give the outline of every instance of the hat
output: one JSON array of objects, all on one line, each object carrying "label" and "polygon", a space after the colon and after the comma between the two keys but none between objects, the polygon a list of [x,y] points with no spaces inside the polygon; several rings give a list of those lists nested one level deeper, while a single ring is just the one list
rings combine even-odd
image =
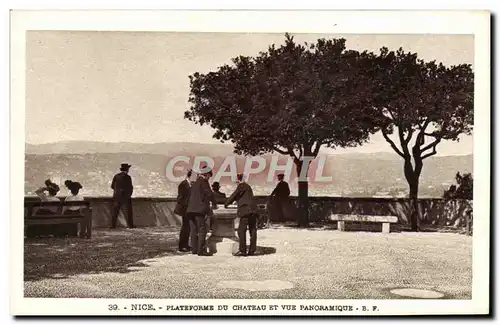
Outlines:
[{"label": "hat", "polygon": [[237,174],[237,180],[239,181],[243,181],[243,179],[244,175],[242,174]]},{"label": "hat", "polygon": [[60,188],[57,184],[53,183],[50,179],[47,179],[45,182],[46,187],[49,192],[59,192]]},{"label": "hat", "polygon": [[220,183],[216,181],[216,183],[215,181],[212,185],[213,188],[220,188]]},{"label": "hat", "polygon": [[[213,176],[211,175],[213,175],[212,170],[212,168],[211,168],[206,165],[201,165],[200,170],[199,169],[200,174],[207,175]],[[204,171],[206,170],[208,169],[208,171]]]},{"label": "hat", "polygon": [[282,173],[281,173],[276,176],[282,178],[285,176],[283,173]]},{"label": "hat", "polygon": [[131,166],[132,165],[130,165],[126,163],[122,163],[120,169],[122,171],[129,170]]}]

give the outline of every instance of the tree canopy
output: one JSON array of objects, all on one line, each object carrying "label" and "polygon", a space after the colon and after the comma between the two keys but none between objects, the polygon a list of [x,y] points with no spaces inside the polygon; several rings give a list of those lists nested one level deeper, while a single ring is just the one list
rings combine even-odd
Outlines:
[{"label": "tree canopy", "polygon": [[190,77],[191,89],[190,102],[192,106],[185,114],[186,118],[201,124],[207,123],[216,130],[214,137],[223,141],[232,141],[238,153],[255,155],[273,151],[297,157],[304,155],[317,155],[321,146],[338,147],[356,146],[365,141],[370,134],[371,126],[366,117],[371,106],[368,83],[370,70],[366,68],[372,63],[373,55],[367,52],[347,51],[345,45],[345,39],[318,40],[317,44],[301,45],[294,42],[293,38],[287,34],[285,44],[277,48],[272,44],[266,52],[262,52],[255,58],[242,56],[232,59],[233,65],[224,65],[216,71],[205,74],[196,73]]}]

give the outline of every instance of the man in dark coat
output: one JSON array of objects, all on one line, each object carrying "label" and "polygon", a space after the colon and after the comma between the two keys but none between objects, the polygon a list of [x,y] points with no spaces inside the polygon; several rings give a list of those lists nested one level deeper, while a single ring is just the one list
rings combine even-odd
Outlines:
[{"label": "man in dark coat", "polygon": [[178,215],[182,218],[182,223],[180,232],[179,237],[179,251],[183,252],[187,252],[191,250],[191,248],[189,245],[190,230],[190,226],[189,219],[187,215],[187,211],[190,195],[191,186],[191,182],[190,178],[192,174],[192,170],[188,170],[186,177],[179,185],[178,188],[177,204],[173,212]]},{"label": "man in dark coat", "polygon": [[[212,191],[214,195],[216,203],[219,204],[224,204],[227,198],[225,193],[221,192],[220,189],[220,183],[215,181],[212,185]],[[210,231],[212,231],[212,229],[214,222],[214,216],[213,211],[210,211],[207,222],[207,226]]]},{"label": "man in dark coat", "polygon": [[[188,217],[190,221],[191,235],[192,253],[201,256],[209,256],[206,245],[207,225],[207,219],[210,214],[210,203],[213,209],[217,209],[217,204],[208,180],[212,175],[212,171],[198,175],[196,180],[192,185],[190,193],[190,197],[187,209]],[[202,167],[203,171],[207,167]]]},{"label": "man in dark coat", "polygon": [[227,198],[225,193],[221,192],[220,189],[220,183],[218,182],[214,182],[212,185],[212,190],[214,193],[215,198],[217,203],[220,204],[224,204]]},{"label": "man in dark coat", "polygon": [[[237,214],[240,219],[238,228],[239,246],[239,251],[233,255],[238,256],[254,255],[256,250],[257,236],[257,208],[254,199],[253,191],[250,185],[245,182],[241,173],[237,175],[238,184],[237,188],[225,202],[225,207],[231,204],[235,201],[237,202]],[[250,234],[250,245],[247,253],[246,238],[247,227]]]},{"label": "man in dark coat", "polygon": [[288,183],[284,179],[284,174],[277,175],[278,179],[278,183],[273,191],[270,196],[275,206],[275,210],[277,217],[279,221],[284,221],[285,219],[286,212],[288,208],[289,203],[290,189]]},{"label": "man in dark coat", "polygon": [[126,219],[128,228],[135,228],[133,220],[132,201],[131,197],[133,193],[133,189],[132,180],[128,173],[131,165],[127,164],[121,164],[120,172],[114,176],[111,185],[112,190],[113,188],[113,197],[112,220],[112,224],[111,228],[116,228],[118,216],[120,209],[125,206],[127,213],[127,217]]}]

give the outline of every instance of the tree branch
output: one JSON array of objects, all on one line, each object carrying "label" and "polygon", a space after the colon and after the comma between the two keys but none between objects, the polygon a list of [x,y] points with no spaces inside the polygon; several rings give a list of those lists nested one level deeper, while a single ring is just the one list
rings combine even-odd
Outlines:
[{"label": "tree branch", "polygon": [[[296,159],[300,158],[298,157],[297,156],[293,148],[294,147],[287,147],[288,152],[290,156],[291,156],[295,159]],[[299,147],[299,151],[301,151],[300,145]]]},{"label": "tree branch", "polygon": [[441,137],[437,137],[436,140],[430,143],[424,147],[419,150],[422,152],[423,152],[431,148],[433,148],[434,151],[436,146],[441,141]]},{"label": "tree branch", "polygon": [[393,141],[387,134],[386,132],[382,130],[382,133],[385,139],[391,146],[395,152],[403,158],[405,158],[405,156],[397,147]]},{"label": "tree branch", "polygon": [[441,140],[441,138],[436,138],[436,140],[429,144],[423,148],[422,148],[420,152],[422,153],[427,150],[431,148],[432,148],[432,152],[427,153],[422,156],[421,157],[422,160],[429,157],[434,155],[437,153],[436,148],[437,144],[439,144]]},{"label": "tree branch", "polygon": [[288,151],[286,151],[277,147],[278,146],[273,146],[273,150],[283,155],[288,155],[291,153]]},{"label": "tree branch", "polygon": [[422,161],[423,160],[427,158],[436,154],[437,153],[435,145],[432,149],[433,149],[433,151],[422,156],[421,157]]},{"label": "tree branch", "polygon": [[[410,138],[409,136],[408,139],[405,139],[403,128],[398,125],[398,130],[400,142],[404,154],[403,158],[404,157],[410,156],[408,148],[408,143]],[[412,134],[413,131],[409,131],[409,134]],[[408,142],[406,142],[407,140]]]},{"label": "tree branch", "polygon": [[315,157],[317,156],[322,145],[321,141],[317,140],[319,141],[316,141],[316,146],[313,151],[314,158]]},{"label": "tree branch", "polygon": [[404,139],[404,144],[407,145],[408,145],[408,144],[410,141],[412,137],[414,131],[412,129],[408,132],[408,136],[405,138]]}]

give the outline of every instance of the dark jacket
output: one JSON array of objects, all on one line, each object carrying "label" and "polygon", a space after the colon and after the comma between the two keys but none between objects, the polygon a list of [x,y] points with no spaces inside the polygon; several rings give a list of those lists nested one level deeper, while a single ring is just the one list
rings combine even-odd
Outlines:
[{"label": "dark jacket", "polygon": [[225,207],[231,204],[235,201],[237,202],[237,208],[238,206],[237,213],[238,217],[243,217],[256,212],[256,206],[254,198],[253,191],[250,185],[244,182],[237,185],[236,191],[228,198],[225,203]]},{"label": "dark jacket", "polygon": [[271,194],[271,196],[275,196],[279,199],[285,199],[289,197],[290,193],[290,189],[288,183],[284,181],[280,181],[275,188]]},{"label": "dark jacket", "polygon": [[225,193],[213,191],[217,204],[224,204],[227,198],[225,194]]},{"label": "dark jacket", "polygon": [[124,172],[120,172],[114,176],[111,185],[112,190],[113,188],[113,199],[128,199],[132,197],[133,191],[132,179],[128,174]]},{"label": "dark jacket", "polygon": [[195,213],[210,214],[210,203],[216,205],[215,197],[210,187],[208,180],[201,176],[198,176],[195,182],[193,182],[190,192],[190,196],[187,209],[187,213]]},{"label": "dark jacket", "polygon": [[179,215],[181,216],[185,216],[188,206],[190,195],[191,186],[187,180],[184,180],[179,184],[178,189],[177,202],[176,206],[174,210],[174,213]]}]

